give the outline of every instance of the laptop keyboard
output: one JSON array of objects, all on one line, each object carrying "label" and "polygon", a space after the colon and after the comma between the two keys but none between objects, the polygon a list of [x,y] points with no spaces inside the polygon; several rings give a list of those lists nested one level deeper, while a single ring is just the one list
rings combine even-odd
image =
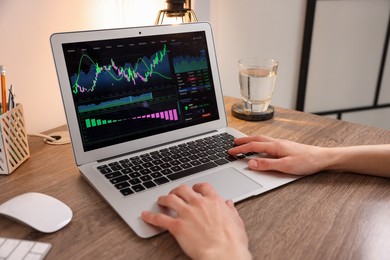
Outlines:
[{"label": "laptop keyboard", "polygon": [[227,133],[223,133],[170,147],[121,160],[98,166],[97,169],[125,196],[126,196],[170,182],[193,174],[229,163],[238,159],[238,157],[234,157],[228,154],[226,151],[235,146],[234,141],[234,136]]}]

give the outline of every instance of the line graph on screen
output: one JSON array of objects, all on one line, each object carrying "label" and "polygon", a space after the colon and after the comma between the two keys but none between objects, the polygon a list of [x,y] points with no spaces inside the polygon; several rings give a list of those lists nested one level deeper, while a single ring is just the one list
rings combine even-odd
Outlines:
[{"label": "line graph on screen", "polygon": [[[165,44],[162,49],[159,50],[149,57],[140,57],[133,63],[127,62],[122,65],[117,65],[113,58],[111,58],[109,64],[101,65],[87,54],[83,54],[80,58],[78,65],[78,69],[76,73],[70,77],[72,92],[75,94],[92,92],[96,90],[99,86],[103,88],[112,86],[113,84],[118,82],[127,83],[134,86],[143,82],[145,83],[150,81],[154,77],[170,80],[171,78],[171,74],[168,57],[168,52]],[[82,71],[82,66],[87,66],[90,64],[88,71]]]}]

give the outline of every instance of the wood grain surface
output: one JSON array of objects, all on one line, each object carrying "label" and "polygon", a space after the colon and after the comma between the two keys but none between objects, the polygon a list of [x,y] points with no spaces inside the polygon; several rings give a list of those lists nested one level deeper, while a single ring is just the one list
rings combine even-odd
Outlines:
[{"label": "wood grain surface", "polygon": [[[248,199],[236,205],[241,216],[245,222],[250,242],[250,249],[255,259],[389,259],[390,252],[390,179],[347,173],[322,172],[301,179],[256,197]],[[183,259],[187,258],[171,235],[166,232],[151,239],[140,239],[131,230],[80,175],[74,161],[71,145],[55,146],[44,144],[40,138],[29,137],[31,157],[9,176],[0,176],[0,204],[19,194],[32,191],[45,193],[61,200],[70,206],[74,213],[73,221],[62,230],[51,234],[43,234],[0,215],[0,237],[6,237],[51,242],[53,246],[46,259]],[[322,146],[341,146],[390,143],[390,131],[341,121],[276,107],[274,119],[263,122],[248,122],[231,117],[230,107],[238,99],[225,97],[229,125],[249,135],[259,134]]]}]

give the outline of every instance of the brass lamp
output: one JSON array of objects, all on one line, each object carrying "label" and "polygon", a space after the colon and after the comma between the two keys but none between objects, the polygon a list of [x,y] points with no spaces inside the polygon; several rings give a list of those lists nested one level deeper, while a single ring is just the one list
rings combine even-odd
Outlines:
[{"label": "brass lamp", "polygon": [[[197,18],[194,11],[191,8],[190,0],[186,1],[187,0],[166,0],[167,6],[167,8],[159,11],[157,16],[156,18],[155,25],[169,24],[180,23],[184,23],[197,22]],[[186,3],[186,9],[184,6]]]}]

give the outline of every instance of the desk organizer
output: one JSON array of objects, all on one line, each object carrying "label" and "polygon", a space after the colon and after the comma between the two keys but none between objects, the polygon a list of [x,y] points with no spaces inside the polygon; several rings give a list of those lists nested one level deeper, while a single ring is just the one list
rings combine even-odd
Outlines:
[{"label": "desk organizer", "polygon": [[27,135],[25,128],[25,123],[23,111],[23,108],[21,104],[17,104],[17,106],[9,111],[5,113],[0,116],[0,136],[1,134],[0,143],[0,174],[10,174],[27,159],[30,157]]}]

